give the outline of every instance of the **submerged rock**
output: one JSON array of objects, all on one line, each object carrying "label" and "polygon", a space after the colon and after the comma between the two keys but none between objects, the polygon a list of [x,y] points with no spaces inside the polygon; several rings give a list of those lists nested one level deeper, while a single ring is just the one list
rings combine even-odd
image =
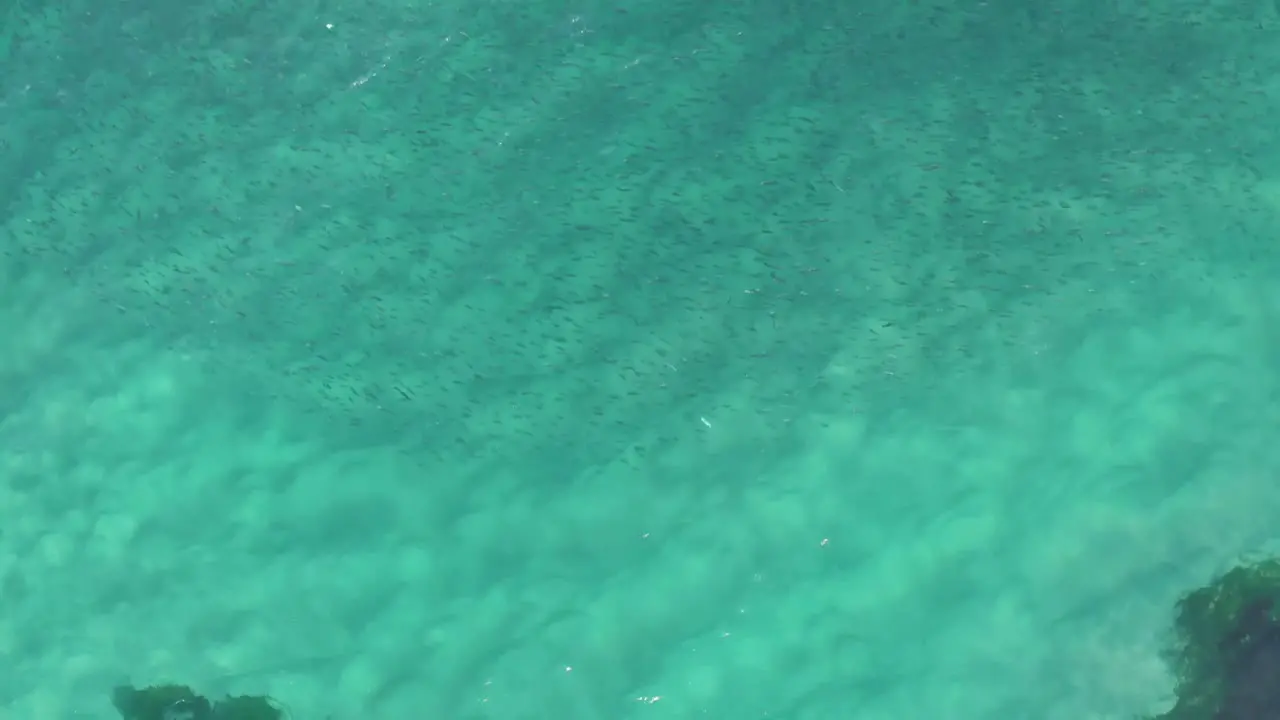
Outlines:
[{"label": "submerged rock", "polygon": [[247,696],[228,697],[212,702],[185,686],[165,685],[137,689],[125,686],[114,689],[112,701],[123,720],[283,720],[284,715],[281,709],[267,697]]},{"label": "submerged rock", "polygon": [[1169,657],[1178,681],[1177,702],[1173,708],[1154,720],[1274,720],[1280,717],[1280,623],[1277,619],[1277,608],[1280,604],[1280,560],[1270,560],[1232,570],[1207,587],[1192,592],[1179,602],[1175,627],[1178,643]]}]

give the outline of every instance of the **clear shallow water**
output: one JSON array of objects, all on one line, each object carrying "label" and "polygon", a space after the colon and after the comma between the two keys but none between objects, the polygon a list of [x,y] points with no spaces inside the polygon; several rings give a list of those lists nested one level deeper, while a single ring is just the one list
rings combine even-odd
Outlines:
[{"label": "clear shallow water", "polygon": [[0,697],[15,715],[107,717],[114,682],[185,681],[212,691],[270,692],[303,717],[621,718],[1125,717],[1162,706],[1171,686],[1159,659],[1175,597],[1274,540],[1276,276],[1272,16],[1235,8],[923,6],[624,5],[206,5],[196,11],[136,2],[58,9],[26,3],[7,17],[0,139],[4,253],[0,269],[0,579],[4,608],[0,645],[13,668]]}]

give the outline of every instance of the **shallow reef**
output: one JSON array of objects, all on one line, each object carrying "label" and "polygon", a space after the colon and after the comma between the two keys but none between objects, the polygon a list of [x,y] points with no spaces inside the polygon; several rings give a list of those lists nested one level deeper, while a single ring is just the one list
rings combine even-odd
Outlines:
[{"label": "shallow reef", "polygon": [[137,689],[127,686],[117,687],[113,692],[112,702],[124,720],[283,720],[285,715],[278,705],[268,698],[257,696],[229,696],[220,700],[212,701],[196,693],[186,686],[165,685]]},{"label": "shallow reef", "polygon": [[1151,720],[1280,720],[1280,624],[1277,620],[1277,606],[1280,602],[1280,560],[1267,560],[1233,569],[1209,585],[1190,593],[1179,602],[1175,621],[1176,643],[1168,657],[1177,679],[1177,700],[1173,708]]}]

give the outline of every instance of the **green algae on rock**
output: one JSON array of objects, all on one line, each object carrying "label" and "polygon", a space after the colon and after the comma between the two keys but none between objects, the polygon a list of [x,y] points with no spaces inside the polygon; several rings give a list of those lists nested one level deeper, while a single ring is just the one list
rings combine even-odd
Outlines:
[{"label": "green algae on rock", "polygon": [[112,702],[124,720],[285,720],[281,709],[268,698],[257,696],[231,696],[212,702],[185,686],[165,685],[137,689],[126,686],[117,687],[113,692]]},{"label": "green algae on rock", "polygon": [[1178,603],[1175,625],[1178,644],[1169,657],[1177,679],[1177,701],[1173,708],[1153,720],[1268,720],[1280,717],[1280,622],[1277,618],[1277,608],[1280,604],[1280,560],[1273,559],[1233,569],[1208,586],[1190,593]]}]

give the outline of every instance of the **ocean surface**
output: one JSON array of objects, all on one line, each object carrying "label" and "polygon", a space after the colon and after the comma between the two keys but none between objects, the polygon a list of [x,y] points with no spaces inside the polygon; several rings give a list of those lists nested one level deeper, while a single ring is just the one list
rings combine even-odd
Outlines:
[{"label": "ocean surface", "polygon": [[0,8],[0,659],[0,714],[43,720],[112,720],[111,687],[179,682],[209,694],[270,694],[298,720],[1124,720],[1167,708],[1175,685],[1165,662],[1176,599],[1280,540],[1280,6],[1241,2],[837,0],[362,0],[12,0]]}]

